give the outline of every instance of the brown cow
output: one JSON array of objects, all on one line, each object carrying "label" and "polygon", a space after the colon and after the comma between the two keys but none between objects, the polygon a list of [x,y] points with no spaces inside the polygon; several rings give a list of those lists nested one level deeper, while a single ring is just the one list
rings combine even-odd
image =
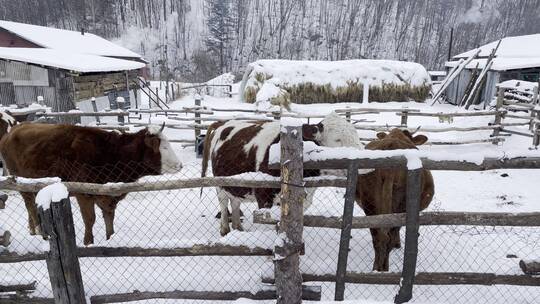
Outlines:
[{"label": "brown cow", "polygon": [[[33,124],[21,124],[14,127],[0,142],[0,151],[6,168],[12,175],[29,178],[59,177],[64,181],[86,182],[103,184],[110,182],[132,182],[145,175],[154,175],[179,170],[181,166],[168,141],[161,133],[162,129],[154,128],[144,129],[136,133],[109,132],[98,128],[67,125]],[[114,232],[113,224],[116,205],[125,195],[116,197],[106,196],[82,195],[76,194],[85,226],[84,245],[94,243],[92,230],[95,220],[94,204],[97,204],[102,210],[106,228],[106,236],[108,240]],[[29,228],[31,234],[40,233],[34,193],[22,193],[29,216]]]},{"label": "brown cow", "polygon": [[[356,201],[368,216],[374,215],[396,213],[402,213],[406,211],[406,185],[407,169],[377,169],[367,174],[359,175],[358,180],[356,194]],[[388,228],[370,229],[372,236],[373,245],[375,252],[375,258],[373,266],[373,270],[380,271],[389,271],[389,254],[392,249],[401,247],[399,233],[400,227],[389,229]],[[414,136],[407,130],[393,129],[387,134],[383,132],[377,134],[378,140],[375,140],[366,145],[366,149],[376,150],[417,149],[416,146],[425,143],[428,137],[421,135]],[[429,170],[422,170],[422,188],[420,204],[421,211],[428,207],[434,195],[434,185],[433,178]]]}]

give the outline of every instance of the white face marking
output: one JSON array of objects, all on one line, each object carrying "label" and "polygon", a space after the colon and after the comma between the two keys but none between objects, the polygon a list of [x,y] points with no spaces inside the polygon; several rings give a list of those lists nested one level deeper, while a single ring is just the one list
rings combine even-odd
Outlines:
[{"label": "white face marking", "polygon": [[5,112],[1,111],[0,112],[0,118],[7,124],[7,128],[6,132],[10,132],[11,128],[17,124],[17,121],[10,115]]},{"label": "white face marking", "polygon": [[182,164],[176,155],[171,145],[166,137],[163,133],[159,133],[158,135],[160,139],[160,149],[159,147],[161,158],[161,174],[168,173],[174,173],[179,172],[182,168]]}]

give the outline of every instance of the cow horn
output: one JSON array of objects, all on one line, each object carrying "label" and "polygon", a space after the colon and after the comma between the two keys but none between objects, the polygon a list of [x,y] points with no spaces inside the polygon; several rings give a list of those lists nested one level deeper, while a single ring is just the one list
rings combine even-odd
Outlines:
[{"label": "cow horn", "polygon": [[163,122],[163,123],[158,133],[159,134],[160,132],[161,134],[164,129],[165,127],[165,122]]},{"label": "cow horn", "polygon": [[410,134],[413,135],[420,130],[421,126],[418,126],[415,131]]}]

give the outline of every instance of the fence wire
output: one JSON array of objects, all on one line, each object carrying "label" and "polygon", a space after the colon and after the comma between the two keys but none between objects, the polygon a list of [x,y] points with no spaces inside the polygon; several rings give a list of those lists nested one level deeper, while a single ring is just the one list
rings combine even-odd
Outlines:
[{"label": "fence wire", "polygon": [[[219,208],[216,188],[198,188],[158,191],[132,192],[119,202],[115,214],[115,232],[111,239],[106,239],[105,226],[100,210],[96,208],[96,222],[93,230],[94,246],[144,248],[173,248],[218,243],[254,247],[273,248],[277,235],[274,225],[253,224],[252,214],[257,208],[257,203],[245,203],[241,205],[244,232],[234,230],[224,237],[220,235],[220,219],[216,218]],[[206,291],[261,291],[263,278],[273,278],[273,257],[217,256],[196,256],[192,257],[141,257],[79,258],[87,296],[126,293],[137,291],[162,292],[179,290]],[[422,226],[420,232],[417,272],[467,272],[509,274],[519,275],[517,265],[519,257],[535,255],[540,249],[540,233],[538,228],[449,226]],[[538,287],[450,285],[415,285],[413,301],[417,302],[442,303],[535,303],[540,296]],[[304,227],[305,254],[301,258],[301,270],[305,278],[326,275],[335,275],[340,237],[340,229]],[[12,233],[13,239],[7,250],[21,254],[45,251],[48,243],[39,236],[31,236],[28,232],[28,217],[24,203],[19,193],[7,190],[9,196],[4,210],[0,210],[0,225]],[[0,285],[5,285],[37,282],[35,291],[30,293],[30,297],[51,298],[52,294],[45,261],[0,264]],[[348,264],[348,272],[372,273],[374,255],[370,229],[355,229],[352,233]],[[318,188],[306,215],[342,216],[345,188]],[[346,284],[345,299],[365,299],[392,301],[399,288],[398,284],[381,285],[373,284]],[[161,176],[145,176],[141,181],[156,182],[200,177],[201,171],[199,164],[185,165],[180,174]],[[71,198],[78,246],[84,247],[84,225],[76,198]],[[405,231],[402,227],[400,236],[402,247],[391,252],[390,259],[390,272],[402,271]],[[322,300],[331,300],[334,296],[334,283],[316,281],[305,284],[322,286]],[[108,174],[117,174],[116,169],[101,168],[92,178],[108,179]],[[65,171],[73,176],[83,174],[85,168],[71,164]],[[169,303],[200,303],[194,300],[168,300]],[[364,214],[359,206],[355,205],[355,217]],[[434,200],[430,209],[442,211]]]}]

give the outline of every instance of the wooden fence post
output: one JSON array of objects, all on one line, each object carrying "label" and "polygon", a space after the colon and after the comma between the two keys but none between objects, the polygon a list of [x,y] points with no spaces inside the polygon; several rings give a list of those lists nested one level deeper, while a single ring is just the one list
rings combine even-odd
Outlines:
[{"label": "wooden fence post", "polygon": [[[500,125],[502,122],[503,114],[501,114],[501,109],[503,108],[504,102],[504,89],[499,87],[498,92],[496,104],[496,108],[495,109],[497,113],[495,115],[494,125]],[[495,129],[494,128],[492,135],[490,136],[494,138],[499,136],[501,128],[500,127]],[[495,140],[491,143],[494,145],[498,145],[499,141]]]},{"label": "wooden fence post", "polygon": [[400,283],[400,289],[394,300],[395,303],[404,303],[412,299],[412,292],[416,268],[418,249],[419,225],[420,200],[421,192],[422,168],[412,170],[408,170],[407,181],[406,208],[406,233],[404,255],[403,268]]},{"label": "wooden fence post", "polygon": [[[347,106],[346,109],[345,115],[347,122],[349,122],[350,124],[351,120],[351,114],[350,107]],[[308,123],[309,125],[309,120]]]},{"label": "wooden fence post", "polygon": [[303,181],[303,154],[302,127],[301,120],[291,119],[283,119],[280,136],[281,154],[281,220],[279,224],[279,237],[280,239],[275,247],[275,282],[277,289],[277,304],[293,304],[302,302],[302,278],[299,267],[300,260],[299,258],[300,254],[303,250],[303,205],[306,194],[302,185]]},{"label": "wooden fence post", "polygon": [[345,280],[351,235],[352,223],[355,200],[357,180],[358,176],[358,164],[354,161],[349,164],[347,179],[347,186],[345,196],[345,201],[343,214],[343,218],[341,226],[341,232],[336,275],[335,296],[336,301],[344,301],[345,284]]},{"label": "wooden fence post", "polygon": [[50,248],[47,254],[46,261],[54,297],[56,303],[64,303],[73,304],[86,303],[85,295],[77,253],[77,249],[70,198],[66,197],[57,202],[51,202],[50,207],[45,209],[41,206],[38,208],[42,231],[49,239]]},{"label": "wooden fence post", "polygon": [[[94,112],[98,112],[97,104],[96,101],[95,97],[92,97],[91,100],[91,104]],[[96,121],[99,125],[100,121],[100,117],[99,116],[95,116]]]},{"label": "wooden fence post", "polygon": [[536,112],[535,113],[535,117],[533,121],[532,121],[534,126],[533,129],[533,145],[536,149],[540,143],[540,110],[535,107],[535,108],[530,111]]},{"label": "wooden fence post", "polygon": [[410,111],[406,110],[404,110],[400,113],[402,114],[401,117],[401,127],[407,128],[408,122],[408,112]]},{"label": "wooden fence post", "polygon": [[[195,117],[194,123],[197,125],[199,125],[201,124],[201,120],[199,119],[200,120],[196,119],[201,117],[201,114],[196,110],[194,115]],[[201,105],[201,101],[202,97],[200,95],[196,95],[195,98],[194,102],[196,107],[200,107]],[[195,141],[201,135],[201,131],[199,128],[195,127],[194,129],[195,135]],[[197,147],[194,148],[197,149]]]}]

